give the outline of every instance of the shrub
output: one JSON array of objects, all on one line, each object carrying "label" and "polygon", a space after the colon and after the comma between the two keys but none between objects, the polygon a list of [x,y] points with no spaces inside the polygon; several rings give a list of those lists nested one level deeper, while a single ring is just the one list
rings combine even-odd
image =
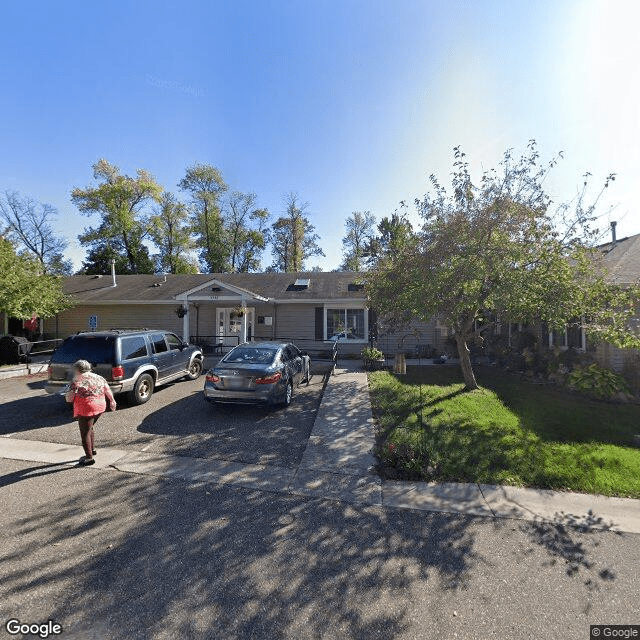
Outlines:
[{"label": "shrub", "polygon": [[595,399],[604,400],[612,399],[615,395],[620,393],[629,394],[629,389],[622,375],[617,374],[611,370],[602,367],[595,363],[588,366],[577,366],[569,374],[567,378],[567,385],[572,388],[585,393]]},{"label": "shrub", "polygon": [[384,355],[382,351],[374,347],[369,347],[362,348],[361,354],[362,358],[366,360],[380,360],[384,358]]}]

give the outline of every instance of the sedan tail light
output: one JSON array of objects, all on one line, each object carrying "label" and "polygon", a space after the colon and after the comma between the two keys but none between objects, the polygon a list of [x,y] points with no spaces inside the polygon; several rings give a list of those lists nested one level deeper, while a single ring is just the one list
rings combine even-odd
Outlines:
[{"label": "sedan tail light", "polygon": [[282,376],[281,372],[277,372],[271,375],[254,379],[256,384],[271,384],[275,383],[280,380]]},{"label": "sedan tail light", "polygon": [[207,382],[216,383],[220,381],[220,377],[214,374],[212,374],[208,373],[205,377],[205,378]]},{"label": "sedan tail light", "polygon": [[121,365],[116,367],[112,367],[111,374],[112,380],[117,381],[115,380],[120,380],[124,378],[124,369]]}]

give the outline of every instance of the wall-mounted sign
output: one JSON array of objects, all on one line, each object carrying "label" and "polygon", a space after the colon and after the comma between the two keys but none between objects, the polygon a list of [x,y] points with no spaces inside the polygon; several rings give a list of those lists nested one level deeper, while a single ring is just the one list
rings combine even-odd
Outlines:
[{"label": "wall-mounted sign", "polygon": [[97,315],[93,315],[89,317],[89,326],[92,331],[96,331],[98,324],[98,319]]}]

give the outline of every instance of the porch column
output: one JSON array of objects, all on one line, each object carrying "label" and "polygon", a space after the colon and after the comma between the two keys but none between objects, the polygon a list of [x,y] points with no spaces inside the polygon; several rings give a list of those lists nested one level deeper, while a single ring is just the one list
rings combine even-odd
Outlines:
[{"label": "porch column", "polygon": [[587,348],[586,339],[586,333],[584,328],[585,322],[585,317],[583,314],[581,317],[581,347],[584,352],[586,352],[586,346]]},{"label": "porch column", "polygon": [[247,318],[246,301],[243,296],[241,302],[241,307],[244,312],[242,316],[241,327],[241,342],[247,342]]},{"label": "porch column", "polygon": [[183,301],[183,309],[187,310],[183,318],[183,340],[189,343],[189,305],[188,301]]}]

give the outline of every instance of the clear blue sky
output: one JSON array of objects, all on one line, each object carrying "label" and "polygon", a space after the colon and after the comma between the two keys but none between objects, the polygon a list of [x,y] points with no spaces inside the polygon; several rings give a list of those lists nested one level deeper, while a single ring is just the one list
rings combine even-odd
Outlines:
[{"label": "clear blue sky", "polygon": [[640,212],[637,189],[640,167],[640,40],[637,35],[640,4],[634,0],[449,1],[307,0],[121,2],[106,3],[84,1],[3,3],[0,48],[0,191],[10,189],[54,205],[61,212],[57,227],[71,242],[68,254],[79,268],[84,252],[76,240],[83,227],[97,222],[81,216],[70,202],[71,188],[93,183],[91,165],[102,156],[132,176],[138,167],[151,171],[166,189],[175,191],[186,167],[196,162],[217,165],[232,189],[255,192],[274,217],[283,213],[283,194],[293,191],[310,204],[309,213],[327,257],[309,261],[330,271],[340,263],[344,220],[352,211],[370,210],[378,219],[425,192],[429,173],[447,181],[454,146],[462,145],[476,170],[495,167],[507,147],[522,151],[530,137],[537,140],[544,159],[562,150],[566,156],[547,186],[555,200],[569,200],[588,170],[599,184],[610,171],[619,174],[604,204],[617,207],[602,223],[618,219],[618,237],[640,233]]}]

